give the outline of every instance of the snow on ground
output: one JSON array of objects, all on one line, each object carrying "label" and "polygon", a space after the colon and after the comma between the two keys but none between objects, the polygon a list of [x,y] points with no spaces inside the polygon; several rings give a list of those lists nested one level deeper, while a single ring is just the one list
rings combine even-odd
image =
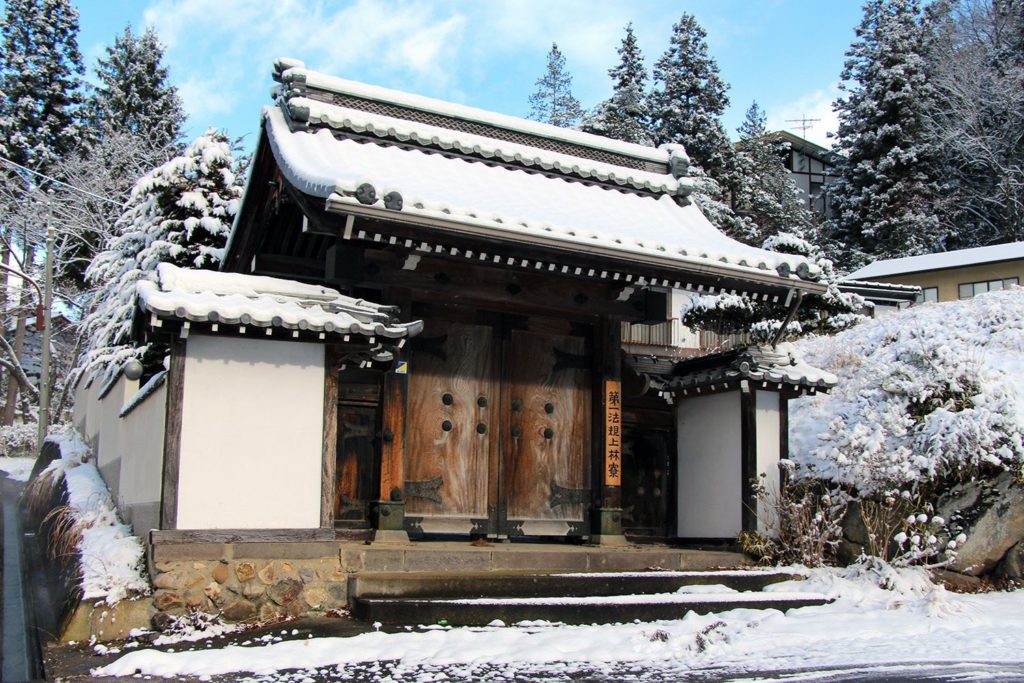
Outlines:
[{"label": "snow on ground", "polygon": [[923,569],[895,570],[879,562],[846,569],[812,569],[806,581],[788,582],[771,587],[772,592],[820,591],[836,599],[831,605],[789,611],[737,609],[709,615],[689,614],[679,620],[609,625],[569,626],[539,622],[471,628],[432,627],[395,633],[373,632],[349,638],[314,638],[261,645],[177,652],[138,650],[92,672],[96,675],[213,676],[248,672],[263,677],[282,677],[281,670],[299,671],[295,678],[346,679],[359,670],[358,680],[481,680],[500,670],[500,678],[512,679],[518,673],[637,670],[665,673],[660,680],[676,680],[681,671],[717,669],[735,672],[777,672],[816,667],[862,667],[882,664],[929,665],[941,662],[981,662],[1019,665],[1024,663],[1024,635],[1018,627],[1024,610],[1024,591],[975,595],[953,594],[931,583]]},{"label": "snow on ground", "polygon": [[840,381],[830,394],[800,399],[790,403],[790,454],[803,473],[857,487],[863,494],[892,487],[913,486],[917,481],[987,468],[1018,469],[1024,462],[1024,289],[1015,287],[961,301],[918,305],[900,313],[865,322],[836,336],[812,338],[797,343],[800,356],[808,363],[835,373]]},{"label": "snow on ground", "polygon": [[69,494],[68,506],[82,534],[78,544],[82,570],[81,585],[83,600],[104,600],[108,604],[113,604],[131,595],[148,593],[150,588],[145,572],[143,544],[119,518],[108,490],[91,456],[89,449],[75,430],[70,427],[58,432],[52,432],[46,439],[60,443],[62,457],[52,462],[39,476],[64,476]]},{"label": "snow on ground", "polygon": [[35,457],[0,457],[0,472],[6,474],[8,478],[22,482],[28,481],[30,475],[33,467],[36,461]]}]

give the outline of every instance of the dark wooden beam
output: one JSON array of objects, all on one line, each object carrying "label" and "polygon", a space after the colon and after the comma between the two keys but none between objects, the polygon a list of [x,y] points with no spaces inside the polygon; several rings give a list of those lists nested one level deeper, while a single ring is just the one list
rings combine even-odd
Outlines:
[{"label": "dark wooden beam", "polygon": [[334,512],[336,477],[337,447],[338,359],[333,347],[325,347],[324,370],[323,440],[322,445],[322,480],[320,522],[321,528],[332,528],[334,523]]},{"label": "dark wooden beam", "polygon": [[740,392],[741,450],[739,467],[741,471],[741,499],[740,503],[742,510],[741,524],[744,531],[757,531],[757,502],[754,490],[754,481],[757,476],[757,445],[755,400],[753,390]]},{"label": "dark wooden beam", "polygon": [[170,363],[167,382],[165,412],[160,524],[160,529],[175,529],[177,522],[181,435],[182,427],[183,394],[186,353],[186,340],[177,339],[171,342],[170,355]]}]

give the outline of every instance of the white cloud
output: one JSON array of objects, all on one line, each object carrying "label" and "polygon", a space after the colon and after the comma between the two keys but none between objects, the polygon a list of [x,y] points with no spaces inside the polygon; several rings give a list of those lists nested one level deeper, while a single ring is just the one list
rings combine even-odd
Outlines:
[{"label": "white cloud", "polygon": [[[827,136],[838,129],[838,117],[832,109],[832,102],[839,96],[838,84],[834,83],[827,88],[815,90],[802,96],[791,102],[767,107],[767,126],[769,130],[786,130],[825,147],[831,147],[834,141]],[[801,131],[799,119],[818,119],[807,122],[812,126],[805,131]]]}]

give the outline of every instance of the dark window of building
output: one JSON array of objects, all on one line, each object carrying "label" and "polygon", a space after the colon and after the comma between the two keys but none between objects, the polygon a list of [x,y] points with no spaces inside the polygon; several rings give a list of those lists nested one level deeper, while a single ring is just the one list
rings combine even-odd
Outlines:
[{"label": "dark window of building", "polygon": [[938,302],[938,287],[923,287],[921,292],[917,297],[917,303]]},{"label": "dark window of building", "polygon": [[995,291],[1007,288],[1013,285],[1019,285],[1019,277],[1012,277],[1000,279],[969,283],[963,283],[959,285],[959,299],[965,299],[970,298],[979,294],[991,291]]}]

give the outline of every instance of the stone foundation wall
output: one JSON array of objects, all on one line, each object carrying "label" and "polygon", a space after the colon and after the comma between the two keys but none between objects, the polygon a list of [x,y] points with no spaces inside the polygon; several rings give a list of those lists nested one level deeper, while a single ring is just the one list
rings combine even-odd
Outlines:
[{"label": "stone foundation wall", "polygon": [[161,561],[154,564],[153,583],[154,587],[153,604],[157,613],[153,618],[154,626],[160,627],[164,615],[181,615],[191,608],[212,613],[219,613],[228,621],[268,621],[284,616],[296,616],[346,608],[348,597],[347,582],[349,574],[342,569],[339,556],[315,559],[265,560],[224,558],[213,561]]}]

